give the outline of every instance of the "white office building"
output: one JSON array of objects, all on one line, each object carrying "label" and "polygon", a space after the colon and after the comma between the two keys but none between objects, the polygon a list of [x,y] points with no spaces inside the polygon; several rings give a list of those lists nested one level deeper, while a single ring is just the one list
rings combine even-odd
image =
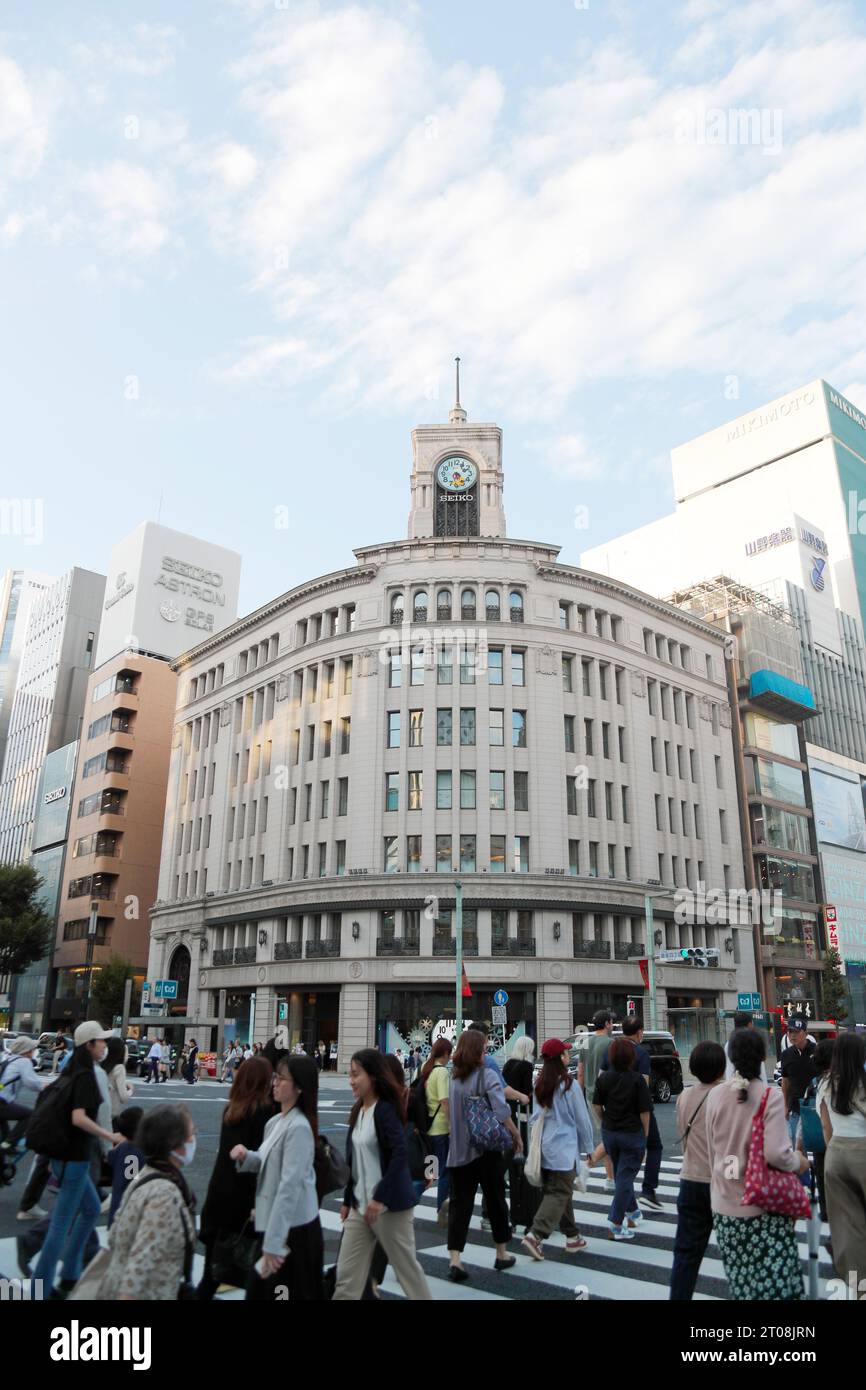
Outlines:
[{"label": "white office building", "polygon": [[153,911],[148,980],[188,978],[190,1015],[213,1017],[221,989],[238,1036],[264,1040],[283,1022],[292,1041],[337,1043],[342,1068],[356,1048],[374,1043],[386,1050],[427,1040],[455,1016],[455,882],[462,883],[465,959],[472,995],[464,1015],[491,1021],[495,990],[508,993],[504,1047],[526,1030],[538,1037],[567,1034],[604,1004],[624,1013],[628,999],[645,994],[637,958],[647,955],[645,894],[653,894],[652,951],[704,947],[719,954],[704,970],[684,961],[658,968],[658,1019],[686,1048],[699,1036],[718,1036],[718,1010],[736,1007],[738,990],[755,988],[751,931],[675,921],[674,890],[700,882],[741,889],[742,859],[722,634],[711,626],[624,583],[559,563],[557,545],[509,536],[503,506],[502,431],[494,424],[472,424],[458,403],[447,422],[415,429],[407,537],[358,548],[352,565],[298,585],[178,658],[179,691],[157,903]]}]

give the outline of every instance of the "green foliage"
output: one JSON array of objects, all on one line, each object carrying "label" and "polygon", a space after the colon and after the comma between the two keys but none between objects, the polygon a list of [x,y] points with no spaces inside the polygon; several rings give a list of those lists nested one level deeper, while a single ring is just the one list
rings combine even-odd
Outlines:
[{"label": "green foliage", "polygon": [[821,984],[821,1005],[823,1017],[841,1022],[848,1018],[846,982],[841,970],[841,960],[838,950],[830,947],[826,954]]},{"label": "green foliage", "polygon": [[[94,969],[90,1000],[89,1017],[98,1019],[104,1027],[112,1027],[115,1016],[122,1015],[126,979],[135,977],[136,969],[132,962],[114,954],[107,962]],[[132,993],[131,1012],[136,1015],[140,1009],[140,990],[134,987]]]},{"label": "green foliage", "polygon": [[30,864],[0,867],[0,975],[18,975],[48,954],[52,947],[55,927],[53,921],[38,901],[38,894],[42,886],[42,879]]}]

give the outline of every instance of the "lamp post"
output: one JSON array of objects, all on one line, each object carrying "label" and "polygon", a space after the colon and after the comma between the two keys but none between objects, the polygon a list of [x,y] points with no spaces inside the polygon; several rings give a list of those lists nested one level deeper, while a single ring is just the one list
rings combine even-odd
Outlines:
[{"label": "lamp post", "polygon": [[646,938],[649,1008],[649,1027],[651,1031],[657,1030],[657,1000],[656,996],[654,922],[652,901],[654,897],[668,896],[665,892],[653,894],[644,893]]},{"label": "lamp post", "polygon": [[98,900],[91,902],[88,926],[86,953],[86,977],[87,981],[85,998],[84,1019],[88,1019],[92,984],[93,960],[93,953],[98,924],[98,916],[99,904]]},{"label": "lamp post", "polygon": [[455,1047],[462,1035],[463,1027],[462,979],[463,943],[462,884],[458,879],[455,883],[455,938],[456,984],[455,1033]]}]

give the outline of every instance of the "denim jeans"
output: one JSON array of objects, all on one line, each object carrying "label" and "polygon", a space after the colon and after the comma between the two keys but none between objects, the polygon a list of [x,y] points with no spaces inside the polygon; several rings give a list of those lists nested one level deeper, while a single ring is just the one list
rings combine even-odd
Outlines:
[{"label": "denim jeans", "polygon": [[676,1231],[670,1289],[670,1299],[676,1301],[689,1301],[693,1297],[701,1263],[711,1235],[713,1222],[709,1183],[681,1180],[677,1200],[678,1222]]},{"label": "denim jeans", "polygon": [[53,1286],[58,1261],[62,1259],[64,1281],[77,1280],[82,1272],[84,1251],[87,1241],[97,1222],[101,1205],[90,1175],[90,1160],[68,1161],[52,1160],[51,1168],[60,1185],[52,1213],[50,1225],[34,1273],[35,1279],[44,1281],[44,1292],[47,1297]]},{"label": "denim jeans", "polygon": [[437,1211],[441,1209],[450,1192],[449,1173],[446,1165],[447,1161],[450,1139],[449,1134],[431,1136],[433,1151],[438,1163]]},{"label": "denim jeans", "polygon": [[655,1193],[659,1181],[662,1158],[662,1142],[654,1111],[651,1111],[646,1146],[646,1156],[642,1188],[643,1193]]},{"label": "denim jeans", "polygon": [[638,1208],[634,1188],[634,1181],[644,1157],[646,1142],[642,1127],[639,1132],[610,1131],[602,1127],[602,1139],[605,1149],[613,1164],[615,1179],[615,1190],[608,1215],[609,1222],[616,1227],[621,1226],[625,1215]]}]

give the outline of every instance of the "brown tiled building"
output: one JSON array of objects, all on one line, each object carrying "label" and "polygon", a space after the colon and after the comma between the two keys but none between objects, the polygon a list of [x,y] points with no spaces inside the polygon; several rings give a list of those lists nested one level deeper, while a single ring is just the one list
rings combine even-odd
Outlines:
[{"label": "brown tiled building", "polygon": [[149,939],[148,910],[156,899],[177,679],[167,660],[130,651],[119,653],[92,673],[88,685],[73,798],[65,876],[61,893],[48,1023],[69,1025],[83,1018],[87,997],[87,939],[91,902],[99,902],[92,964],[97,967],[115,954],[135,963],[138,984],[145,978]]}]

